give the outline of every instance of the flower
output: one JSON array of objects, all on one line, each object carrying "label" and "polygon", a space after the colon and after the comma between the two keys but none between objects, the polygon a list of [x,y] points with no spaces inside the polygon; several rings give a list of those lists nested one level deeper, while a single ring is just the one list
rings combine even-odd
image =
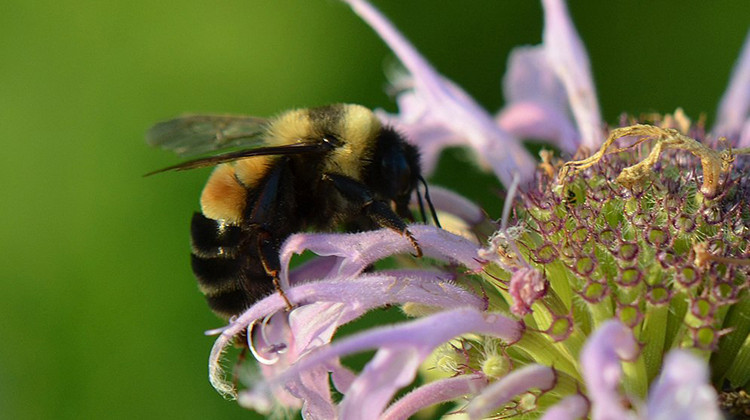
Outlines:
[{"label": "flower", "polygon": [[[427,257],[420,261],[403,258],[409,268],[367,271],[378,259],[410,253],[414,247],[404,238],[388,230],[346,234],[295,234],[283,244],[281,285],[294,308],[286,312],[286,301],[277,292],[255,304],[220,331],[209,361],[210,379],[216,390],[259,412],[297,408],[308,419],[403,419],[439,403],[450,403],[452,412],[472,418],[495,417],[626,419],[721,419],[720,399],[726,412],[748,414],[747,387],[750,380],[750,304],[750,175],[747,158],[750,128],[750,36],[724,99],[713,132],[691,122],[681,111],[643,121],[625,116],[620,127],[606,130],[601,118],[587,55],[562,0],[543,0],[545,19],[543,45],[514,50],[504,82],[507,104],[495,117],[481,108],[469,95],[437,72],[381,13],[364,0],[343,0],[382,37],[407,69],[396,83],[409,88],[399,93],[399,114],[378,113],[383,120],[407,134],[422,150],[426,168],[433,168],[440,150],[449,145],[466,145],[509,188],[500,224],[493,222],[474,204],[449,191],[433,188],[434,205],[452,218],[451,231],[416,224],[409,227]],[[261,369],[254,376],[242,378],[248,387],[237,393],[222,370],[222,354],[239,337],[244,337]],[[397,304],[411,320],[369,329],[341,338],[336,331],[370,310]],[[529,136],[548,140],[572,160],[566,162],[545,152],[537,165],[520,141]],[[370,349],[376,353],[360,371],[348,368],[341,358]],[[292,256],[309,250],[319,256],[290,271]],[[394,401],[397,391],[410,387],[410,391]]]}]

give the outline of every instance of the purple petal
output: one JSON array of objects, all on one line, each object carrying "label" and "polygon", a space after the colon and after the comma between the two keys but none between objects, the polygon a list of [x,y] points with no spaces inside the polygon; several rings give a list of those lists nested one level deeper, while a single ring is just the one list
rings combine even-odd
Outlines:
[{"label": "purple petal", "polygon": [[438,380],[427,384],[413,390],[390,406],[381,417],[384,420],[406,420],[419,411],[435,404],[454,400],[463,396],[475,394],[487,385],[487,381],[486,377],[480,374],[472,374]]},{"label": "purple petal", "polygon": [[[267,374],[276,374],[287,365],[296,361],[299,356],[329,342],[334,331],[340,326],[353,320],[372,308],[392,304],[415,302],[438,308],[474,307],[480,310],[485,308],[484,300],[454,284],[443,273],[412,270],[363,275],[356,278],[327,280],[303,284],[286,290],[287,296],[294,302],[316,302],[295,308],[289,316],[290,329],[286,335],[278,335],[268,339],[270,345],[257,344],[255,348],[275,347],[284,349],[283,362],[266,371]],[[235,336],[241,333],[250,325],[274,313],[284,314],[285,303],[278,293],[274,293],[249,308],[224,330],[214,344],[209,361],[210,382],[223,395],[233,395],[234,389],[224,378],[220,361],[225,348],[232,344]],[[268,352],[263,358],[273,361],[275,355]]]},{"label": "purple petal", "polygon": [[291,336],[291,331],[287,316],[284,312],[277,312],[263,319],[263,321],[254,325],[256,333],[247,340],[253,339],[249,346],[254,355],[257,360],[266,365],[272,365],[278,362],[280,355],[288,353],[289,349],[294,347],[294,337]]},{"label": "purple petal", "polygon": [[301,354],[329,343],[338,327],[358,318],[366,309],[352,311],[345,303],[321,301],[295,308],[289,315],[289,320],[294,338],[296,350]]},{"label": "purple petal", "polygon": [[514,342],[520,338],[523,328],[522,324],[498,314],[486,314],[471,308],[461,308],[442,312],[410,322],[370,330],[348,337],[310,354],[296,363],[274,381],[276,383],[285,383],[305,371],[313,368],[327,361],[370,349],[380,349],[376,356],[349,389],[353,396],[349,401],[361,401],[346,403],[353,408],[366,403],[359,398],[378,394],[369,407],[374,410],[370,415],[379,415],[382,409],[398,388],[411,381],[416,373],[417,368],[437,346],[459,335],[471,332],[495,336],[507,342]]},{"label": "purple petal", "polygon": [[571,109],[582,138],[582,145],[594,150],[598,148],[603,140],[602,121],[596,91],[591,74],[589,60],[584,45],[576,31],[563,0],[543,0],[545,19],[543,41],[544,50],[549,64],[554,70],[564,86],[568,96]]},{"label": "purple petal", "polygon": [[332,400],[328,377],[328,371],[326,367],[322,365],[317,367],[301,372],[295,380],[290,381],[285,384],[285,388],[291,394],[303,401],[301,412],[304,418],[314,420],[314,419],[325,420],[336,418],[336,407]]},{"label": "purple petal", "polygon": [[232,397],[236,395],[234,388],[224,377],[223,368],[221,364],[222,356],[226,348],[232,345],[234,341],[234,337],[242,332],[251,324],[257,320],[262,319],[268,315],[281,311],[285,308],[285,303],[282,298],[278,293],[274,293],[258,302],[242,314],[236,321],[225,327],[213,345],[211,353],[209,357],[209,378],[210,382],[217,392],[228,397]]},{"label": "purple petal", "polygon": [[[733,140],[737,138],[743,130],[743,125],[748,124],[748,118],[750,111],[750,32],[748,32],[738,60],[732,72],[730,82],[721,100],[717,113],[717,121],[716,126],[713,131],[715,135],[726,136]],[[740,144],[735,144],[739,147],[750,147],[750,136],[747,136],[747,142]]]},{"label": "purple petal", "polygon": [[745,123],[742,128],[739,142],[737,143],[738,147],[750,147],[750,117]]},{"label": "purple petal", "polygon": [[506,105],[496,118],[498,125],[517,138],[546,140],[556,145],[565,152],[572,155],[579,147],[580,137],[569,116],[570,111],[567,94],[562,83],[549,63],[543,46],[527,47],[517,47],[511,52],[508,62],[508,69],[503,78],[503,90],[506,101]]},{"label": "purple petal", "polygon": [[340,364],[340,362],[334,363],[328,363],[329,370],[331,370],[331,381],[337,390],[342,393],[346,393],[356,378],[356,373]]},{"label": "purple petal", "polygon": [[391,304],[402,304],[410,302],[437,308],[453,308],[470,306],[481,310],[486,306],[483,299],[460,287],[450,283],[441,273],[421,271],[395,271],[360,276],[356,279],[330,280],[298,286],[287,293],[291,296],[304,295],[312,299],[314,303],[294,309],[290,315],[290,323],[297,352],[303,353],[330,341],[333,334],[338,327],[352,321],[371,309]]},{"label": "purple petal", "polygon": [[533,388],[537,388],[544,391],[553,388],[556,382],[556,375],[554,369],[546,366],[538,365],[530,365],[515,370],[486,387],[481,393],[470,402],[466,409],[471,419],[483,418],[511,400],[516,396]]},{"label": "purple petal", "polygon": [[714,388],[710,385],[708,367],[704,361],[684,350],[673,350],[666,356],[662,372],[650,391],[647,409],[648,419],[669,420],[710,420],[723,418],[717,404],[718,397]]},{"label": "purple petal", "polygon": [[[389,229],[352,234],[296,234],[289,237],[283,245],[280,257],[282,268],[280,278],[283,289],[289,289],[288,268],[292,256],[308,250],[322,256],[335,256],[339,260],[324,277],[331,278],[345,278],[355,276],[372,263],[388,256],[401,253],[412,253],[414,249],[410,242],[404,237]],[[469,240],[432,226],[420,225],[411,225],[409,229],[417,240],[426,256],[459,263],[474,271],[481,271],[482,265],[478,260],[477,253],[480,248]]]},{"label": "purple petal", "polygon": [[620,379],[622,374],[621,365],[621,360],[634,360],[638,355],[639,347],[630,330],[619,321],[609,320],[604,323],[594,332],[585,345],[581,353],[580,359],[583,369],[583,373],[592,407],[592,419],[630,419],[630,413],[622,406],[622,397],[619,392]]},{"label": "purple petal", "polygon": [[523,46],[512,49],[508,61],[508,68],[503,78],[503,92],[507,103],[528,102],[546,104],[564,113],[568,110],[568,98],[564,86],[555,71],[550,65],[544,46]]},{"label": "purple petal", "polygon": [[269,394],[265,388],[257,388],[253,387],[253,388],[245,390],[239,393],[237,400],[239,405],[242,407],[253,410],[259,413],[267,415],[270,414],[276,403],[270,393]]},{"label": "purple petal", "polygon": [[[424,111],[420,123],[432,129],[445,128],[445,133],[440,139],[451,138],[450,133],[465,140],[477,153],[482,161],[491,167],[503,183],[508,184],[513,174],[518,173],[524,181],[532,178],[535,166],[534,160],[518,141],[510,136],[496,125],[490,115],[462,90],[439,74],[380,12],[364,0],[345,0],[361,18],[370,25],[394,52],[413,78],[410,84],[414,86],[414,100],[421,105],[416,106]],[[421,147],[421,139],[413,138],[418,143]],[[408,132],[407,127],[399,127]]]},{"label": "purple petal", "polygon": [[334,343],[330,346],[313,353],[289,369],[283,376],[287,376],[323,362],[332,358],[376,348],[383,348],[391,346],[402,347],[412,346],[421,349],[426,356],[437,346],[459,335],[471,332],[491,335],[511,343],[520,339],[523,328],[522,324],[512,319],[499,314],[487,314],[472,308],[459,308],[441,312],[422,318],[393,326],[387,326],[369,330],[346,338]]},{"label": "purple petal", "polygon": [[384,348],[378,351],[349,389],[340,405],[340,417],[346,419],[378,419],[388,403],[393,397],[397,390],[408,385],[412,382],[421,363],[430,354],[424,354],[416,347],[403,347],[396,346],[392,348]]},{"label": "purple petal", "polygon": [[572,420],[585,418],[589,409],[589,403],[582,395],[572,395],[565,398],[561,401],[547,410],[541,420]]},{"label": "purple petal", "polygon": [[297,266],[289,272],[289,284],[297,285],[305,282],[318,280],[323,278],[335,268],[339,262],[339,258],[334,256],[327,257],[319,256],[319,257],[311,259]]},{"label": "purple petal", "polygon": [[526,101],[522,102],[512,103],[501,110],[496,119],[499,126],[517,138],[543,140],[555,145],[564,152],[571,155],[579,148],[579,136],[574,126],[566,114],[560,110],[543,103]]}]

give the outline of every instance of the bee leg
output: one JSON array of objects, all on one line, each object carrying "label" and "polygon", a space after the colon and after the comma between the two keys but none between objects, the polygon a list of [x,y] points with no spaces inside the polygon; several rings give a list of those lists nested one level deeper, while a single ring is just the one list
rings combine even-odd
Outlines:
[{"label": "bee leg", "polygon": [[257,232],[257,247],[258,255],[264,270],[268,276],[272,278],[274,287],[281,296],[286,304],[287,310],[291,310],[293,306],[281,287],[279,279],[281,268],[279,258],[279,251],[282,239],[277,232],[281,229],[276,224],[274,215],[289,213],[285,206],[290,202],[291,185],[284,182],[284,173],[287,169],[286,165],[278,164],[270,170],[265,182],[247,217],[246,223]]},{"label": "bee leg", "polygon": [[278,245],[271,234],[265,230],[261,230],[258,234],[258,255],[260,256],[260,260],[266,273],[272,278],[273,284],[276,290],[281,296],[286,303],[287,311],[293,310],[293,306],[280,285],[279,274],[281,269],[278,254]]},{"label": "bee leg", "polygon": [[421,258],[423,254],[422,250],[416,239],[408,229],[406,224],[392,209],[387,203],[374,199],[372,192],[363,184],[349,177],[338,174],[324,174],[323,179],[332,183],[335,188],[347,199],[360,205],[363,213],[378,226],[391,229],[402,235],[411,243],[415,250],[417,258]]},{"label": "bee leg", "polygon": [[363,203],[363,210],[367,216],[380,226],[391,229],[399,233],[407,239],[411,243],[415,250],[417,258],[421,258],[423,254],[422,250],[416,239],[408,229],[407,226],[402,219],[398,217],[386,203],[381,201],[372,201]]}]

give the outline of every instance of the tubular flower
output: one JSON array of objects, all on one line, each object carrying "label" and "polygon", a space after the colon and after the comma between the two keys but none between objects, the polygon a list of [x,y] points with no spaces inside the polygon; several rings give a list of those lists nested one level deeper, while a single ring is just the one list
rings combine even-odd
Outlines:
[{"label": "tubular flower", "polygon": [[[299,409],[307,419],[405,419],[420,411],[471,418],[616,419],[710,419],[750,414],[747,386],[750,381],[750,160],[746,137],[750,91],[750,41],[746,42],[712,133],[691,122],[681,111],[645,120],[624,116],[618,127],[604,130],[585,49],[561,0],[543,0],[545,19],[543,45],[514,50],[504,82],[507,106],[494,117],[432,67],[384,16],[364,0],[343,0],[381,36],[407,68],[397,116],[380,112],[381,119],[405,132],[422,149],[427,169],[433,167],[440,149],[448,145],[468,145],[509,189],[501,221],[491,221],[478,206],[450,191],[433,188],[434,203],[447,229],[413,224],[410,228],[426,258],[412,259],[413,243],[389,230],[344,234],[296,234],[281,247],[281,285],[293,309],[278,292],[261,300],[220,330],[209,360],[210,381],[220,393],[238,399],[241,405],[267,414]],[[238,378],[245,386],[237,391],[221,360],[227,348],[239,341],[252,352],[259,368]],[[386,306],[400,306],[407,319],[394,325],[381,325],[342,337],[337,333],[342,326]],[[530,136],[553,142],[567,159],[542,152],[540,164],[533,161],[520,140]],[[361,370],[349,367],[346,356],[372,350],[374,354]],[[372,269],[374,263],[389,256],[401,267],[388,270]],[[293,256],[307,251],[318,256],[290,270]]]}]

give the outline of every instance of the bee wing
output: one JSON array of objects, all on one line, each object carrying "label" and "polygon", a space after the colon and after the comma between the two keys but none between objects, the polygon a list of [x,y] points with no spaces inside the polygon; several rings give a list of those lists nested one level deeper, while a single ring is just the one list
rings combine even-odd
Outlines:
[{"label": "bee wing", "polygon": [[315,153],[320,153],[330,151],[334,146],[324,140],[314,142],[302,142],[282,145],[241,150],[192,160],[158,170],[145,174],[147,176],[171,170],[185,170],[218,165],[218,164],[237,160],[255,156],[272,155],[293,155]]},{"label": "bee wing", "polygon": [[262,145],[264,131],[268,120],[264,118],[236,115],[188,114],[166,121],[155,124],[146,134],[146,141],[150,145],[170,150],[184,157],[194,156],[214,151],[238,147],[249,147]]}]

